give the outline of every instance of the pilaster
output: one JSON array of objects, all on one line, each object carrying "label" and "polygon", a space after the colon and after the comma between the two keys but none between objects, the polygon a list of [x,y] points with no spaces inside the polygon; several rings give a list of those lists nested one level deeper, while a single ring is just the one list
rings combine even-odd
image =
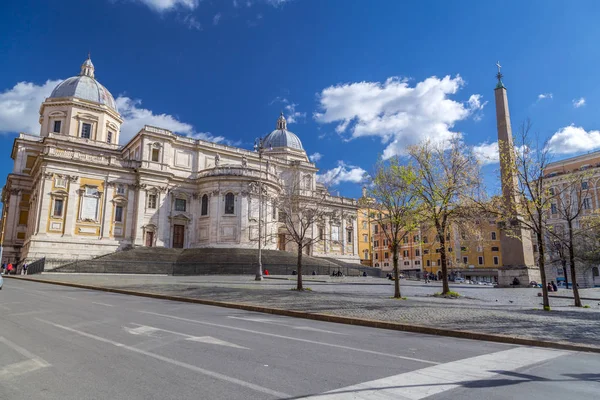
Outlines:
[{"label": "pilaster", "polygon": [[[74,226],[77,218],[77,207],[79,195],[80,185],[77,177],[72,175],[69,179],[69,195],[67,200],[65,217],[64,224],[63,236],[69,237],[73,235]],[[48,215],[47,211],[44,215]],[[48,198],[51,196],[47,196]]]}]

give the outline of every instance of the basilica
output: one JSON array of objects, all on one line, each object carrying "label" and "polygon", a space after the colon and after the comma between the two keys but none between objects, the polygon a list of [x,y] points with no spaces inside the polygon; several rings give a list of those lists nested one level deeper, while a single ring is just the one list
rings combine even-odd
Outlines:
[{"label": "basilica", "polygon": [[308,158],[299,138],[287,129],[285,117],[280,115],[274,130],[261,140],[260,152],[182,136],[160,127],[145,126],[127,143],[119,145],[120,129],[123,119],[110,92],[95,79],[94,66],[88,56],[78,75],[61,82],[41,105],[39,113],[40,135],[21,133],[14,141],[11,156],[15,164],[2,191],[2,263],[30,262],[43,257],[66,260],[91,258],[134,247],[192,248],[196,247],[257,248],[259,236],[264,249],[296,251],[295,243],[290,240],[276,200],[292,182],[301,182],[304,194],[327,209],[324,217],[310,229],[315,241],[303,251],[310,256],[335,258],[351,262],[359,262],[357,239],[357,201],[332,195],[316,179],[317,168]]}]

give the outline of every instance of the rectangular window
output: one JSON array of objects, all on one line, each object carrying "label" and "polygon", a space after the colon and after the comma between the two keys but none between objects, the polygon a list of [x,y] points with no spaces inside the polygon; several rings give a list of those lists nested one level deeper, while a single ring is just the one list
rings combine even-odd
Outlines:
[{"label": "rectangular window", "polygon": [[420,260],[415,260],[414,263],[416,265],[420,265],[421,264]]},{"label": "rectangular window", "polygon": [[53,130],[54,133],[60,133],[61,127],[61,121],[54,121],[54,125]]},{"label": "rectangular window", "polygon": [[414,243],[419,242],[419,240],[420,240],[418,235],[416,235],[413,237],[413,241],[416,242]]},{"label": "rectangular window", "polygon": [[549,190],[549,194],[552,196],[556,195],[555,194],[555,192],[554,188],[550,188]]},{"label": "rectangular window", "polygon": [[424,249],[423,252],[424,255],[429,254],[429,250],[428,249]]},{"label": "rectangular window", "polygon": [[325,238],[324,229],[323,227],[319,227],[318,230],[319,239],[322,240],[326,239]]},{"label": "rectangular window", "polygon": [[378,257],[378,253],[375,253],[375,258],[377,261]]},{"label": "rectangular window", "polygon": [[28,217],[28,211],[26,210],[21,210],[19,214],[19,225],[27,225]]},{"label": "rectangular window", "polygon": [[587,190],[588,188],[588,182],[586,181],[581,183],[581,187],[583,190]]},{"label": "rectangular window", "polygon": [[404,250],[403,253],[403,257],[409,257],[409,252],[408,250]]},{"label": "rectangular window", "polygon": [[88,196],[97,196],[98,194],[98,190],[96,186],[86,186],[85,189],[85,195]]},{"label": "rectangular window", "polygon": [[448,249],[448,252],[452,252],[452,248],[450,246]]},{"label": "rectangular window", "polygon": [[423,239],[423,243],[428,243],[428,239],[427,236],[424,236]]},{"label": "rectangular window", "polygon": [[274,222],[277,218],[277,208],[275,204],[273,204],[272,207],[272,219]]},{"label": "rectangular window", "polygon": [[388,252],[384,252],[384,259],[388,259],[389,257],[389,256]]},{"label": "rectangular window", "polygon": [[463,247],[465,246],[461,247],[461,251],[467,251],[467,247]]},{"label": "rectangular window", "polygon": [[554,203],[552,203],[551,206],[551,213],[553,214],[557,214],[557,205]]},{"label": "rectangular window", "polygon": [[497,237],[496,232],[492,231],[494,232],[491,232],[491,240],[497,240]]},{"label": "rectangular window", "polygon": [[121,206],[116,206],[115,209],[115,222],[123,222],[123,207]]},{"label": "rectangular window", "polygon": [[151,156],[151,161],[156,162],[160,161],[159,160],[159,149],[152,149]]},{"label": "rectangular window", "polygon": [[406,244],[407,244],[409,240],[407,236],[406,235],[403,239],[403,243]]},{"label": "rectangular window", "polygon": [[437,265],[440,265],[441,267],[441,261],[439,258],[437,261]]},{"label": "rectangular window", "polygon": [[56,199],[54,200],[53,217],[62,217],[63,213],[63,208],[64,200],[62,199]]},{"label": "rectangular window", "polygon": [[481,255],[480,257],[479,255],[478,260],[479,265],[483,265],[484,263],[484,259]]},{"label": "rectangular window", "polygon": [[589,198],[584,198],[583,201],[583,209],[588,210],[592,208],[591,205],[591,199]]},{"label": "rectangular window", "polygon": [[363,234],[363,242],[367,243],[368,241],[368,236],[367,234]]},{"label": "rectangular window", "polygon": [[378,232],[378,225],[375,225],[374,228],[374,233],[377,234]]},{"label": "rectangular window", "polygon": [[407,266],[409,266],[410,265],[410,261],[404,261],[404,265]]},{"label": "rectangular window", "polygon": [[125,193],[125,186],[123,185],[118,185],[116,189],[116,193],[120,195],[124,195]]},{"label": "rectangular window", "polygon": [[148,197],[148,201],[147,208],[150,209],[156,209],[157,207],[157,195],[155,194],[149,194]]},{"label": "rectangular window", "polygon": [[377,240],[374,241],[374,246],[375,248],[379,247],[379,241]]},{"label": "rectangular window", "polygon": [[499,257],[495,256],[493,258],[493,264],[495,265],[499,265]]},{"label": "rectangular window", "polygon": [[112,143],[113,133],[114,132],[108,131],[107,136],[107,143]]},{"label": "rectangular window", "polygon": [[464,264],[468,264],[468,258],[467,256],[463,256],[463,262]]},{"label": "rectangular window", "polygon": [[431,264],[430,260],[426,260],[426,266],[429,266],[427,267],[431,266]]},{"label": "rectangular window", "polygon": [[497,252],[499,251],[499,247],[492,247],[491,250]]},{"label": "rectangular window", "polygon": [[353,231],[351,230],[347,230],[347,243],[352,243],[352,241]]},{"label": "rectangular window", "polygon": [[415,251],[415,256],[418,256],[416,257],[420,256],[420,251],[421,250],[417,249]]},{"label": "rectangular window", "polygon": [[335,241],[339,241],[339,226],[332,226],[331,229],[331,240]]},{"label": "rectangular window", "polygon": [[367,223],[368,222],[364,221],[362,223],[362,229],[367,229]]},{"label": "rectangular window", "polygon": [[66,180],[65,178],[57,177],[55,179],[55,187],[58,188],[66,188]]},{"label": "rectangular window", "polygon": [[175,199],[175,211],[180,211],[185,212],[186,210],[186,200],[184,199]]},{"label": "rectangular window", "polygon": [[281,210],[279,210],[278,213],[278,221],[281,222],[286,222],[286,215],[285,211]]},{"label": "rectangular window", "polygon": [[91,137],[91,124],[87,123],[82,123],[81,133],[81,137],[83,138],[90,139]]}]

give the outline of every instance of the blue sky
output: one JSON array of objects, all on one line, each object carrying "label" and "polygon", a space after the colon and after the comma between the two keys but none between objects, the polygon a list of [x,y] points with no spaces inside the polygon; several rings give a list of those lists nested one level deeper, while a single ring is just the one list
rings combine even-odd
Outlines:
[{"label": "blue sky", "polygon": [[6,162],[0,167],[2,177],[11,172],[10,151],[17,131],[39,134],[38,107],[59,80],[75,75],[90,50],[98,80],[112,92],[126,121],[121,135],[128,138],[146,122],[189,135],[251,147],[254,139],[273,130],[280,110],[291,120],[287,128],[297,134],[323,174],[335,183],[333,190],[352,197],[360,196],[360,175],[371,170],[378,157],[403,153],[406,146],[424,138],[440,139],[461,131],[465,141],[487,154],[485,170],[492,177],[497,169],[492,157],[496,133],[493,93],[497,60],[503,65],[504,82],[508,89],[513,131],[528,117],[542,138],[550,138],[557,159],[600,148],[600,121],[597,116],[600,56],[598,52],[600,1],[453,1],[249,0],[37,0],[3,0],[0,6],[0,154]]}]

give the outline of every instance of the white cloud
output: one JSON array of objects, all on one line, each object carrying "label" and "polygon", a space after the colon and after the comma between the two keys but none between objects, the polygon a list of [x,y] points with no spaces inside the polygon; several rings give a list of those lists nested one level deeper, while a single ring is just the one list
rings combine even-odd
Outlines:
[{"label": "white cloud", "polygon": [[180,121],[172,115],[166,114],[155,114],[150,110],[141,107],[141,100],[133,99],[123,96],[119,96],[116,100],[118,110],[123,118],[124,122],[121,128],[121,143],[125,143],[129,140],[140,130],[146,125],[150,125],[166,129],[196,139],[201,139],[216,142],[225,141],[222,136],[213,136],[209,133],[201,132],[197,132],[191,124]]},{"label": "white cloud", "polygon": [[22,132],[32,134],[39,134],[40,128],[39,121],[39,108],[42,102],[50,95],[52,91],[61,81],[59,80],[48,80],[43,85],[38,85],[28,82],[19,82],[12,88],[0,93],[0,132]]},{"label": "white cloud", "polygon": [[147,6],[154,11],[161,13],[164,12],[179,8],[193,10],[197,8],[199,4],[200,0],[135,0],[138,2],[143,4]]},{"label": "white cloud", "polygon": [[338,161],[338,166],[323,173],[317,175],[317,180],[326,185],[334,186],[344,182],[360,183],[365,180],[366,174],[365,170],[357,166],[348,165],[342,161]]},{"label": "white cloud", "polygon": [[585,105],[586,101],[584,97],[582,97],[578,99],[573,99],[572,101],[574,108],[579,108]]},{"label": "white cloud", "polygon": [[499,153],[498,142],[491,143],[482,143],[473,147],[473,152],[479,161],[481,165],[495,164],[499,162]]},{"label": "white cloud", "polygon": [[290,2],[292,0],[265,0],[267,4],[268,4],[275,7],[279,7],[285,4]]},{"label": "white cloud", "polygon": [[588,151],[600,148],[600,131],[596,130],[586,131],[584,128],[571,125],[560,129],[552,135],[548,142],[549,150],[557,154],[569,154]]},{"label": "white cloud", "polygon": [[[0,93],[0,132],[7,133],[25,132],[31,134],[39,134],[40,129],[39,120],[39,109],[41,104],[62,80],[49,80],[40,86],[29,82],[19,82],[12,88]],[[125,143],[147,124],[170,130],[190,137],[217,142],[229,142],[220,136],[214,136],[209,133],[197,132],[191,124],[182,122],[172,115],[164,114],[156,114],[152,111],[141,107],[141,101],[124,96],[120,96],[116,99],[117,107],[124,120],[121,131],[120,142]]]},{"label": "white cloud", "polygon": [[317,162],[321,160],[323,156],[323,155],[317,152],[316,152],[309,156],[309,159],[313,162]]},{"label": "white cloud", "polygon": [[538,100],[548,99],[552,99],[553,98],[553,94],[551,93],[543,93],[538,95]]},{"label": "white cloud", "polygon": [[220,13],[216,13],[218,14],[214,15],[213,20],[213,25],[218,25],[219,22],[222,16],[222,14]]},{"label": "white cloud", "polygon": [[200,23],[196,18],[196,17],[191,14],[187,14],[183,19],[183,23],[190,29],[202,30],[202,27]]},{"label": "white cloud", "polygon": [[271,105],[275,103],[280,103],[285,104],[284,109],[286,112],[284,113],[288,124],[292,124],[300,122],[305,120],[306,116],[306,112],[301,112],[296,110],[297,104],[292,102],[286,98],[278,97],[269,103]]},{"label": "white cloud", "polygon": [[321,123],[338,123],[336,130],[340,134],[349,131],[352,138],[367,136],[378,136],[386,146],[383,154],[384,158],[405,153],[405,147],[428,139],[434,141],[444,141],[459,135],[451,130],[456,123],[471,116],[480,119],[482,110],[488,102],[481,102],[481,96],[477,94],[471,95],[467,102],[458,102],[448,97],[457,93],[465,83],[459,75],[453,78],[448,76],[441,79],[434,76],[417,83],[414,87],[410,87],[407,80],[394,77],[387,79],[384,83],[376,82],[360,82],[330,86],[319,93],[320,111],[314,114],[314,118]]}]

